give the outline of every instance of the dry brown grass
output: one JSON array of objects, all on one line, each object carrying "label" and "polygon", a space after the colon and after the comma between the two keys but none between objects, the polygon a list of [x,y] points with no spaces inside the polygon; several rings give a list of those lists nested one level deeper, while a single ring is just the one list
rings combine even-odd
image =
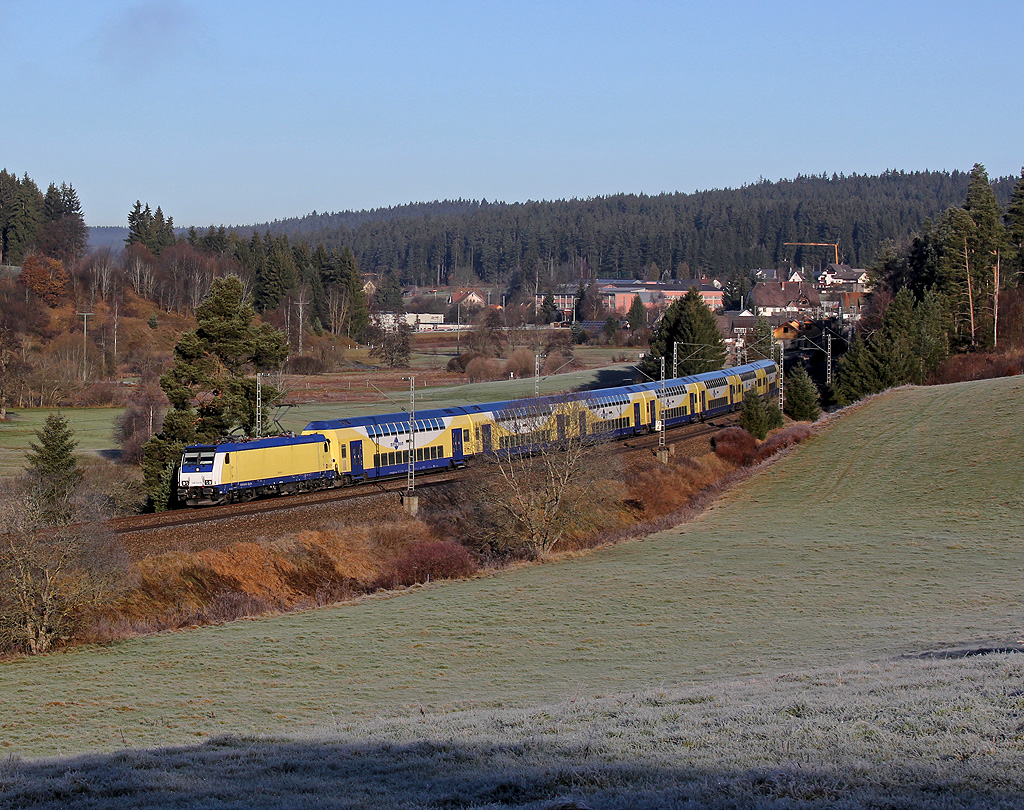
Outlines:
[{"label": "dry brown grass", "polygon": [[686,505],[697,493],[721,480],[737,466],[711,453],[696,458],[685,457],[674,459],[667,465],[663,465],[652,459],[626,481],[628,493],[626,504],[636,511],[642,521],[668,514]]},{"label": "dry brown grass", "polygon": [[[420,520],[400,520],[365,526],[341,525],[329,530],[306,531],[269,541],[247,541],[195,552],[171,552],[140,561],[139,584],[84,632],[80,640],[105,641],[143,633],[229,620],[245,616],[332,603],[377,589],[385,573],[394,569],[395,560],[407,557],[409,549],[432,539],[429,527]],[[437,579],[443,572],[439,569],[431,574]]]}]

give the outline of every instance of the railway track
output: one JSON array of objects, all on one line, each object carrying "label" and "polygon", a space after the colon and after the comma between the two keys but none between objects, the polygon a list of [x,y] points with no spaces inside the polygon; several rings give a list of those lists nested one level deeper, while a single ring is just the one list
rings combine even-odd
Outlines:
[{"label": "railway track", "polygon": [[[171,529],[202,526],[242,519],[249,520],[312,507],[321,507],[334,502],[349,502],[382,494],[399,495],[407,489],[407,479],[402,476],[352,487],[282,496],[249,502],[124,517],[112,519],[107,522],[108,527],[118,535],[129,535]],[[672,445],[685,445],[691,447],[703,437],[710,436],[725,427],[725,422],[735,423],[735,419],[727,417],[710,422],[676,428],[667,433],[666,443]],[[657,432],[609,443],[608,452],[621,454],[642,451],[655,451],[661,442]],[[447,470],[442,472],[417,474],[416,490],[432,488],[457,480],[466,473],[460,470]]]}]

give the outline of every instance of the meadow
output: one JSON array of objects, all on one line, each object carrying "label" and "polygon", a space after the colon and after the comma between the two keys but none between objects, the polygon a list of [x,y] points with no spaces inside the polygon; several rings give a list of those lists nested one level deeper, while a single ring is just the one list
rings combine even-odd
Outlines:
[{"label": "meadow", "polygon": [[1020,642],[1024,510],[1019,461],[1024,449],[1024,377],[894,391],[851,409],[791,454],[735,488],[699,520],[639,541],[623,543],[574,559],[517,568],[495,576],[414,589],[392,598],[371,598],[338,607],[161,635],[0,665],[0,747],[14,755],[38,757],[189,743],[215,735],[310,734],[327,723],[486,708],[523,708],[544,703],[627,694],[659,684],[678,686],[872,661],[954,646]]}]

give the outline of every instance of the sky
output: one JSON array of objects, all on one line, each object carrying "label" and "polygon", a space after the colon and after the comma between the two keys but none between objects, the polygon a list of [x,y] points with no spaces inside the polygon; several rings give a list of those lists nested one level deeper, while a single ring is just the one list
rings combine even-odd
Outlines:
[{"label": "sky", "polygon": [[1024,4],[1018,0],[863,0],[837,4],[783,0],[690,2],[433,1],[285,2],[202,0],[0,0],[0,166],[45,186],[66,181],[77,189],[89,225],[124,225],[136,199],[162,209],[178,225],[241,225],[318,212],[366,209],[434,199],[548,200],[632,193],[689,192],[825,172],[874,174],[888,170],[961,169],[983,162],[991,176],[1018,175],[1024,165]]}]

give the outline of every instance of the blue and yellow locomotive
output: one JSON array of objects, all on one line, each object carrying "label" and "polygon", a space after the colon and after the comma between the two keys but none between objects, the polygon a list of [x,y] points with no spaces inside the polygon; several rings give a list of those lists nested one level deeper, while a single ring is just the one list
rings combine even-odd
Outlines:
[{"label": "blue and yellow locomotive", "polygon": [[763,396],[778,393],[778,369],[773,361],[763,360],[736,367],[668,380],[553,396],[418,411],[411,434],[408,414],[402,412],[373,416],[313,421],[299,435],[191,446],[184,449],[178,480],[178,500],[190,506],[203,506],[346,485],[406,474],[412,452],[417,473],[464,466],[477,455],[527,454],[540,445],[558,444],[571,436],[619,438],[656,430],[663,420],[668,428],[738,410],[750,391]]}]

